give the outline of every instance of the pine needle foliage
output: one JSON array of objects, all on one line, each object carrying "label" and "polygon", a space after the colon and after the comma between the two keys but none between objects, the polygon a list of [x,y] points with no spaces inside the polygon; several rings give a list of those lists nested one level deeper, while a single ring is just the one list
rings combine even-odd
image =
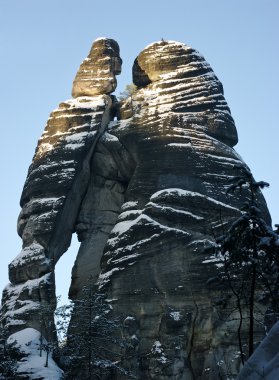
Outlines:
[{"label": "pine needle foliage", "polygon": [[124,351],[125,345],[120,333],[120,320],[116,318],[111,317],[111,309],[106,299],[105,295],[97,292],[93,284],[89,281],[88,285],[84,287],[80,299],[74,301],[74,306],[72,316],[67,335],[67,341],[62,349],[62,353],[65,370],[65,379],[70,380],[80,378],[84,380],[101,379],[114,379],[116,373],[120,373],[124,376],[130,377],[127,371],[121,365],[121,352]]}]

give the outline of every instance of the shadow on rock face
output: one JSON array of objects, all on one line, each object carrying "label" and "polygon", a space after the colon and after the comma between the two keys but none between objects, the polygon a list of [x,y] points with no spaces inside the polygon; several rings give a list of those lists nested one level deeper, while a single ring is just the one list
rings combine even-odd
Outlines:
[{"label": "shadow on rock face", "polygon": [[142,68],[140,65],[137,57],[134,62],[132,71],[133,79],[133,83],[139,88],[145,87],[146,86],[152,82],[147,74]]},{"label": "shadow on rock face", "polygon": [[[156,42],[149,45],[139,54],[134,63],[133,70],[133,81],[136,86],[140,87],[144,87],[150,83],[159,80],[162,74],[165,74],[176,71],[180,68],[193,61],[192,49],[179,42],[173,41],[163,41]],[[195,60],[198,61],[200,57],[197,56]]]}]

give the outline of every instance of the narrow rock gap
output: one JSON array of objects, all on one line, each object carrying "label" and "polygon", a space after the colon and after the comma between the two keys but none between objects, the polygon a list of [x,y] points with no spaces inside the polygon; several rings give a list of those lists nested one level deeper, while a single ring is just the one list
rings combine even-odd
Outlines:
[{"label": "narrow rock gap", "polygon": [[80,243],[77,238],[77,235],[74,233],[72,236],[71,244],[67,251],[64,253],[57,263],[55,267],[55,274],[56,292],[56,296],[60,298],[58,305],[63,305],[69,303],[68,292],[70,287],[71,279],[71,273],[78,250],[80,246]]}]

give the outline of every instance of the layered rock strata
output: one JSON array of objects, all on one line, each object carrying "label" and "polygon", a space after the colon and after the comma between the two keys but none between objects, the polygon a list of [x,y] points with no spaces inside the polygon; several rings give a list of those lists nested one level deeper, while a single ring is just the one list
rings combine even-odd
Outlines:
[{"label": "layered rock strata", "polygon": [[[39,329],[36,316],[43,302],[50,303],[54,298],[54,265],[70,244],[71,234],[76,230],[81,244],[73,270],[70,294],[72,299],[82,298],[82,287],[91,276],[101,292],[106,294],[114,315],[123,321],[123,335],[129,345],[122,364],[138,379],[215,379],[227,373],[229,362],[232,379],[238,373],[240,364],[236,334],[238,315],[234,314],[224,321],[219,314],[216,289],[209,287],[210,279],[216,275],[216,260],[211,251],[215,238],[241,213],[240,209],[248,194],[244,192],[237,196],[227,196],[228,180],[239,173],[239,167],[245,164],[233,148],[237,141],[236,129],[221,84],[209,65],[197,51],[178,42],[162,41],[150,45],[136,58],[133,69],[133,80],[138,89],[134,94],[116,106],[115,99],[109,95],[115,87],[114,74],[119,73],[119,51],[116,42],[103,38],[94,44],[87,60],[82,64],[74,82],[73,96],[78,98],[63,103],[52,114],[39,144],[25,184],[21,202],[23,208],[19,220],[19,232],[23,239],[23,251],[10,265],[10,285],[4,290],[3,301],[7,323],[13,331],[29,328]],[[268,222],[269,216],[264,199],[258,194],[259,203]],[[120,120],[112,120],[117,107]],[[261,339],[262,329],[256,325],[256,332]],[[120,379],[125,375],[113,374]]]},{"label": "layered rock strata", "polygon": [[[11,333],[28,329],[42,330],[42,315],[47,313],[49,315],[53,314],[56,304],[54,271],[56,263],[69,246],[71,241],[72,233],[81,229],[76,225],[81,203],[86,194],[90,180],[91,163],[96,152],[96,147],[108,124],[115,116],[115,98],[109,95],[115,82],[112,78],[115,74],[120,72],[120,65],[116,70],[111,68],[108,63],[110,58],[120,61],[118,44],[113,40],[107,39],[99,39],[93,45],[86,63],[96,59],[95,65],[98,69],[87,74],[88,86],[92,89],[96,85],[98,95],[88,96],[88,92],[77,83],[84,80],[84,69],[82,65],[73,86],[73,92],[76,98],[68,100],[60,104],[58,108],[51,113],[43,134],[38,143],[34,157],[28,173],[21,198],[21,204],[22,210],[18,219],[18,232],[22,239],[23,245],[22,252],[9,264],[9,275],[10,283],[3,291],[2,308],[5,324]],[[52,340],[55,336],[50,336],[49,331],[43,331],[45,338]],[[35,379],[35,369],[33,375],[30,367],[29,377]],[[108,73],[105,79],[101,68]],[[30,339],[26,336],[26,343]]]},{"label": "layered rock strata", "polygon": [[82,63],[78,71],[73,84],[72,95],[75,98],[81,96],[92,96],[111,93],[116,89],[117,83],[115,76],[120,74],[122,61],[119,55],[119,46],[115,40],[104,38],[100,38],[95,41],[87,58]]},{"label": "layered rock strata", "polygon": [[[247,194],[243,193],[240,197],[230,196],[226,193],[230,178],[239,174],[240,166],[245,164],[233,148],[237,141],[236,129],[228,106],[224,98],[222,85],[208,64],[201,55],[191,48],[179,43],[162,41],[148,46],[137,58],[133,68],[134,82],[139,88],[121,107],[121,121],[109,124],[109,133],[117,137],[131,154],[136,164],[125,194],[122,210],[105,246],[99,283],[100,288],[107,292],[115,313],[124,317],[124,335],[130,343],[126,364],[138,379],[215,379],[228,373],[228,364],[231,377],[236,376],[239,370],[239,350],[236,334],[239,316],[236,312],[223,321],[218,309],[216,289],[206,284],[216,275],[216,259],[210,252],[217,236],[238,216]],[[259,199],[264,216],[270,220],[264,200],[259,193]],[[263,332],[258,324],[255,329],[256,339],[261,339]]]}]

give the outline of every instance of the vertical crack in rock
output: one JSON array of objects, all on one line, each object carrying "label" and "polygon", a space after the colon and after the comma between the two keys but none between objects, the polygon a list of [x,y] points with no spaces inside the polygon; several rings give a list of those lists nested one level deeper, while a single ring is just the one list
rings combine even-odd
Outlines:
[{"label": "vertical crack in rock", "polygon": [[192,375],[193,380],[196,380],[196,378],[194,370],[192,364],[192,355],[194,347],[195,332],[196,328],[196,323],[198,316],[199,311],[198,306],[194,298],[193,297],[193,302],[195,307],[192,325],[190,340],[190,346],[188,355],[188,359],[190,371]]},{"label": "vertical crack in rock", "polygon": [[[105,98],[104,110],[101,121],[100,126],[95,133],[91,141],[89,150],[83,159],[81,168],[79,172],[76,176],[70,189],[67,194],[64,204],[55,228],[54,233],[49,245],[50,258],[53,262],[54,266],[61,256],[69,247],[74,227],[82,201],[85,196],[90,178],[90,164],[94,156],[98,142],[103,134],[111,119],[112,100],[108,97]],[[88,145],[85,141],[85,145]]]},{"label": "vertical crack in rock", "polygon": [[[101,38],[95,41],[89,55],[81,65],[73,84],[73,99],[65,101],[51,114],[39,143],[25,183],[21,200],[22,209],[18,223],[18,230],[23,242],[23,250],[9,266],[10,284],[4,289],[2,302],[5,321],[15,340],[25,331],[25,342],[34,339],[40,329],[37,316],[44,305],[55,307],[54,265],[69,245],[72,233],[76,231],[81,244],[73,269],[69,296],[74,300],[82,298],[82,288],[91,277],[99,291],[105,293],[111,309],[110,316],[123,320],[123,335],[129,344],[121,365],[131,371],[136,379],[193,379],[214,380],[218,374],[224,375],[227,369],[223,357],[230,361],[232,377],[239,372],[237,331],[238,315],[226,320],[219,319],[216,309],[217,291],[206,282],[216,275],[216,261],[211,253],[215,238],[241,214],[240,209],[248,195],[246,191],[233,197],[226,194],[229,179],[239,174],[240,167],[246,165],[233,148],[237,141],[237,131],[223,92],[223,87],[210,66],[200,54],[190,47],[176,41],[160,41],[147,46],[134,61],[133,79],[137,89],[130,97],[118,104],[111,94],[116,86],[115,75],[120,73],[121,60],[118,45],[114,40]],[[271,222],[263,196],[259,192],[258,203],[266,221]],[[254,327],[258,338],[264,333],[259,324]],[[84,376],[87,368],[80,368],[79,379]],[[117,361],[123,353],[119,351],[111,360]],[[112,120],[117,107],[120,120]],[[113,373],[113,379],[122,379],[124,375]]]}]

